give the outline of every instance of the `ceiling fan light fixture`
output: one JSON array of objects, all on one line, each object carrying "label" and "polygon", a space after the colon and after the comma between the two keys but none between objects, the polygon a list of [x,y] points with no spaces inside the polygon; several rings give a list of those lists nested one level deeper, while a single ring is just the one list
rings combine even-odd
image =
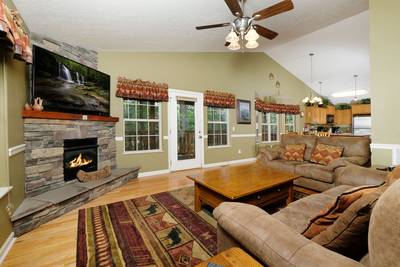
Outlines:
[{"label": "ceiling fan light fixture", "polygon": [[246,46],[246,48],[250,49],[254,49],[258,47],[259,45],[259,43],[255,40],[250,40],[252,41],[248,41],[245,46]]},{"label": "ceiling fan light fixture", "polygon": [[234,42],[231,42],[228,47],[229,49],[235,51],[235,50],[239,50],[241,47],[239,43],[238,42],[238,41]]},{"label": "ceiling fan light fixture", "polygon": [[245,39],[248,41],[256,41],[260,36],[252,26],[251,27],[250,29],[245,36]]},{"label": "ceiling fan light fixture", "polygon": [[226,42],[230,42],[231,43],[237,42],[239,41],[239,37],[237,35],[233,30],[233,28],[229,33],[226,38],[225,37]]}]

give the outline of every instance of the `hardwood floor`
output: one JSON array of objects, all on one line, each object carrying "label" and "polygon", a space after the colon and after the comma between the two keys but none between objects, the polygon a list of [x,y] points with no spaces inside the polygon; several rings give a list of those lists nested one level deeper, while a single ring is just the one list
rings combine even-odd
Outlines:
[{"label": "hardwood floor", "polygon": [[[75,266],[78,211],[78,208],[48,223],[42,225],[36,229],[18,238],[5,260],[2,266],[27,266],[31,267],[38,266]],[[139,178],[131,181],[127,184],[96,199],[79,208],[86,208],[134,198],[147,195],[176,189],[188,186],[193,186],[193,182],[185,176],[189,175],[193,175],[202,173],[202,169],[191,170],[178,172],[162,175],[143,178]]]}]

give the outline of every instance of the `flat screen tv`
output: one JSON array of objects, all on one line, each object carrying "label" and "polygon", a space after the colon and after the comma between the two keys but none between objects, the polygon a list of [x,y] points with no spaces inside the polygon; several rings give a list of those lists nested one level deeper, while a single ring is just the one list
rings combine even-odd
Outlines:
[{"label": "flat screen tv", "polygon": [[37,46],[33,47],[34,59],[32,73],[32,95],[34,98],[39,97],[43,99],[44,111],[52,111],[82,114],[108,116],[110,115],[110,76],[106,74]]}]

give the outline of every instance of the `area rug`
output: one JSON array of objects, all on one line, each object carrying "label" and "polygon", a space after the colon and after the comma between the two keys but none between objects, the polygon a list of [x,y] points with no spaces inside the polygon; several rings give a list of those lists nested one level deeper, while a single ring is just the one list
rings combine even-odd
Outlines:
[{"label": "area rug", "polygon": [[79,211],[78,226],[77,255],[77,266],[193,266],[211,257],[217,253],[217,242],[215,222],[211,216],[205,212],[197,213],[193,211],[193,186],[172,192],[166,192],[81,210]]}]

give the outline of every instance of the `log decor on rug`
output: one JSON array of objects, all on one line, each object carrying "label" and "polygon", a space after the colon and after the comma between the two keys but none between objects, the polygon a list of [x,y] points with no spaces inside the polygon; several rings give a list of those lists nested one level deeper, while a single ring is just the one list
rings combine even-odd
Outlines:
[{"label": "log decor on rug", "polygon": [[4,47],[12,51],[16,59],[24,61],[28,63],[32,63],[32,53],[29,36],[27,32],[23,28],[23,22],[19,15],[18,11],[12,10],[5,4],[4,0],[0,0],[0,47]]},{"label": "log decor on rug", "polygon": [[127,99],[146,100],[155,101],[159,101],[168,102],[168,85],[164,83],[159,83],[147,81],[143,81],[139,79],[137,80],[131,80],[124,77],[118,77],[116,96]]},{"label": "log decor on rug", "polygon": [[235,107],[236,98],[234,94],[224,92],[220,92],[208,90],[207,89],[204,93],[204,106],[218,107],[225,108],[229,108],[234,109]]},{"label": "log decor on rug", "polygon": [[112,172],[110,165],[105,167],[97,171],[91,172],[86,172],[82,170],[79,170],[77,174],[77,177],[80,182],[85,182],[94,181],[106,178],[110,176]]},{"label": "log decor on rug", "polygon": [[273,103],[269,103],[265,102],[258,98],[257,97],[255,104],[255,109],[260,112],[275,113],[293,114],[296,115],[300,114],[300,106],[298,105],[279,104]]}]

